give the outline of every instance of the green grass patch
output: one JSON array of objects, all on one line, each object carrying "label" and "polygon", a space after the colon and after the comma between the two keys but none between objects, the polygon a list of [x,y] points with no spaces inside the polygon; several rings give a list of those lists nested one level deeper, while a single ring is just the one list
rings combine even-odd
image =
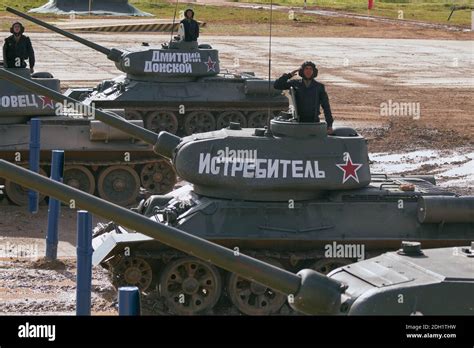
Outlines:
[{"label": "green grass patch", "polygon": [[17,1],[19,0],[14,1],[0,0],[0,8],[3,13],[5,9],[6,6],[12,7],[19,10],[20,11],[24,12],[30,9],[35,8],[41,6],[47,2],[48,1],[42,0],[27,0]]},{"label": "green grass patch", "polygon": [[[178,12],[190,7],[194,9],[196,19],[202,21],[212,24],[213,23],[226,23],[230,24],[235,23],[265,23],[269,21],[269,10],[242,9],[229,7],[224,7],[205,5],[199,5],[195,3],[178,3]],[[160,18],[172,18],[174,14],[175,8],[174,4],[160,2],[155,0],[131,0],[129,2],[141,10],[147,12],[151,13]],[[276,21],[288,21],[288,15],[284,13],[279,13],[273,12],[273,19]]]},{"label": "green grass patch", "polygon": [[[452,5],[461,6],[474,6],[471,0],[375,0],[373,9],[369,14],[391,18],[399,18],[401,10],[404,19],[423,21],[441,24],[448,24],[470,26],[471,20],[471,10],[464,10],[456,11],[448,23],[447,19],[450,13]],[[367,0],[307,0],[306,5],[358,13],[367,14]],[[273,0],[274,4],[297,6],[304,6],[304,0]],[[270,0],[238,0],[242,2],[270,3]]]},{"label": "green grass patch", "polygon": [[[269,21],[269,11],[265,10],[242,9],[227,7],[223,7],[204,5],[199,5],[195,3],[178,3],[178,16],[180,10],[184,10],[190,7],[194,9],[196,13],[196,19],[210,23],[254,23],[264,23]],[[153,0],[131,0],[130,3],[141,10],[152,14],[159,18],[172,19],[175,11],[175,5],[171,3]],[[18,4],[18,0],[0,0],[0,14],[9,14],[5,11],[5,7],[9,6],[17,9],[23,12],[26,12],[31,9],[43,5],[48,0],[25,0]],[[273,12],[273,19],[276,21],[288,21],[288,16],[284,13],[279,13]],[[48,15],[34,14],[35,17],[52,18],[57,17],[53,15]],[[76,15],[77,18],[85,18],[89,16],[82,16]],[[57,16],[60,18],[65,16]]]},{"label": "green grass patch", "polygon": [[[197,20],[205,22],[210,25],[214,24],[218,25],[245,24],[265,24],[269,22],[270,14],[268,10],[243,9],[228,7],[222,7],[205,5],[198,5],[194,3],[178,3],[177,14],[177,18],[179,15],[179,11],[184,10],[190,7],[195,10]],[[175,11],[175,5],[170,3],[153,0],[133,0],[129,2],[141,10],[152,14],[158,18],[167,19],[172,19]],[[12,7],[24,12],[42,5],[48,0],[25,0],[19,5],[16,0],[0,0],[0,16],[15,16],[5,11],[6,6]],[[281,23],[288,24],[288,14],[280,12],[273,12],[273,20],[275,24]],[[55,19],[66,18],[66,16],[62,16],[38,14],[34,14],[34,16],[47,21],[54,21]],[[7,31],[11,24],[10,21],[0,19],[0,29]],[[303,17],[308,21],[314,21],[314,17],[308,16]],[[76,18],[89,18],[89,15],[76,15]],[[27,23],[28,27],[38,27],[31,23]],[[92,16],[92,18],[97,18],[97,16]],[[206,27],[202,30],[206,32]]]}]

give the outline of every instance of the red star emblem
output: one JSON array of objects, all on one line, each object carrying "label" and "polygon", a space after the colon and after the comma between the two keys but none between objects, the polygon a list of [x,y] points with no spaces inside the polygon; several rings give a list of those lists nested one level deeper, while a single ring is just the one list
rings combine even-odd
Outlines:
[{"label": "red star emblem", "polygon": [[363,164],[361,164],[353,163],[351,159],[350,155],[348,152],[344,154],[346,158],[346,163],[344,164],[336,164],[337,167],[343,171],[344,171],[343,184],[352,177],[357,183],[359,183],[359,179],[357,173],[357,171],[361,168]]},{"label": "red star emblem", "polygon": [[215,73],[215,66],[217,62],[218,61],[212,61],[211,57],[209,55],[207,62],[205,62],[203,63],[207,65],[208,72],[210,71],[214,71]]},{"label": "red star emblem", "polygon": [[47,107],[54,109],[54,103],[53,99],[50,98],[46,96],[39,96],[39,97],[42,101],[42,107],[43,109]]}]

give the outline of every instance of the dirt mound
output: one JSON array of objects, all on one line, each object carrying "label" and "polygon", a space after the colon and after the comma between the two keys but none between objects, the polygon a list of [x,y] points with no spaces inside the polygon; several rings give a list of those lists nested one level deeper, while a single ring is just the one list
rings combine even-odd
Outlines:
[{"label": "dirt mound", "polygon": [[439,149],[450,149],[474,145],[472,137],[460,133],[455,130],[449,129],[441,129],[432,126],[428,126],[418,122],[414,122],[408,119],[390,119],[388,127],[384,128],[370,129],[361,130],[361,132],[368,140],[368,144],[369,152],[384,152],[411,151],[424,148]]},{"label": "dirt mound", "polygon": [[67,265],[66,264],[66,263],[60,260],[50,260],[45,258],[41,258],[31,263],[30,267],[35,269],[54,270],[65,270]]}]

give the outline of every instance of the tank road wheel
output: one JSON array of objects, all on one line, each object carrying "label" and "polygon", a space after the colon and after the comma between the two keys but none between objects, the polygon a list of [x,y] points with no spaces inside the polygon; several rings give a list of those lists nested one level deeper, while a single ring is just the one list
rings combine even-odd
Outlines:
[{"label": "tank road wheel", "polygon": [[141,185],[149,192],[155,194],[161,194],[170,192],[173,188],[176,183],[177,179],[176,174],[173,168],[169,162],[165,160],[162,160],[152,163],[145,164],[142,169],[140,175],[141,181]]},{"label": "tank road wheel", "polygon": [[67,166],[64,171],[64,177],[63,182],[67,185],[85,192],[90,194],[94,194],[95,190],[95,179],[93,175],[89,169],[84,166],[74,165],[70,166]]},{"label": "tank road wheel", "polygon": [[266,111],[257,111],[250,113],[248,117],[247,126],[250,128],[262,128],[267,125],[268,112]]},{"label": "tank road wheel", "polygon": [[143,120],[145,115],[145,113],[139,110],[137,110],[125,109],[125,118],[129,120]]},{"label": "tank road wheel", "polygon": [[247,121],[243,113],[238,111],[225,111],[220,114],[217,119],[216,124],[216,129],[221,129],[229,126],[230,122],[235,122],[240,123],[241,128],[245,128],[247,125]]},{"label": "tank road wheel", "polygon": [[161,294],[166,300],[167,305],[172,312],[176,314],[185,314],[189,315],[196,314],[202,314],[212,309],[219,299],[221,294],[222,283],[220,275],[218,271],[214,266],[199,260],[192,257],[188,257],[175,260],[168,264],[161,274],[160,287]]},{"label": "tank road wheel", "polygon": [[[233,304],[243,313],[249,315],[268,315],[277,313],[286,301],[286,296],[262,285],[245,279],[234,273],[231,273],[228,278],[227,287],[228,294]],[[275,260],[262,259],[262,260],[278,267],[282,268],[281,264]]]},{"label": "tank road wheel", "polygon": [[173,134],[176,134],[178,127],[178,120],[176,116],[173,112],[169,111],[152,111],[147,114],[145,118],[145,128],[146,128],[155,132],[158,133],[161,131],[166,131]]},{"label": "tank road wheel", "polygon": [[100,197],[110,202],[120,205],[126,206],[136,202],[136,199],[139,193],[140,183],[140,179],[133,168],[125,166],[111,166],[106,168],[99,174],[98,183],[98,190]]},{"label": "tank road wheel", "polygon": [[143,292],[150,288],[153,280],[153,271],[149,262],[144,259],[130,256],[122,258],[119,262],[111,267],[111,281],[114,287],[128,286],[136,286]]},{"label": "tank road wheel", "polygon": [[310,269],[311,269],[323,274],[327,274],[331,272],[333,270],[340,267],[353,263],[354,261],[350,259],[340,258],[328,258],[326,259],[322,259],[318,260],[311,265]]},{"label": "tank road wheel", "polygon": [[[6,179],[5,184],[5,192],[9,200],[15,204],[21,206],[26,206],[28,203],[28,189],[13,182]],[[45,196],[39,193],[38,194],[38,202],[40,203],[44,200]],[[40,167],[39,172],[42,176],[47,176],[46,172]]]},{"label": "tank road wheel", "polygon": [[195,133],[199,133],[211,131],[215,130],[216,126],[216,122],[214,117],[211,112],[203,111],[194,111],[187,115],[186,115],[184,123],[184,128],[186,135],[190,135]]}]

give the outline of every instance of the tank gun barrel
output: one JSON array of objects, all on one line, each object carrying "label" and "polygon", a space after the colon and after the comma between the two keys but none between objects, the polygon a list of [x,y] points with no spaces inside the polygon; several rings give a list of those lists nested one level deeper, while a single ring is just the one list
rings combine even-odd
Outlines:
[{"label": "tank gun barrel", "polygon": [[[94,115],[96,119],[105,123],[149,144],[154,146],[155,153],[171,158],[174,148],[182,139],[166,132],[160,132],[159,135],[142,127],[135,125],[116,115],[99,110],[81,103],[76,100],[39,84],[35,82],[22,77],[10,71],[4,69],[0,69],[0,78],[2,78],[31,91],[36,94],[48,97],[57,102],[62,102],[66,101],[78,105],[82,104],[89,108],[86,113]],[[163,139],[168,140],[172,141],[163,141]],[[164,146],[169,144],[169,147]]]},{"label": "tank gun barrel", "polygon": [[7,11],[25,19],[45,28],[52,31],[69,38],[97,51],[102,53],[112,60],[117,60],[110,57],[113,50],[107,48],[68,32],[57,27],[42,21],[19,11],[15,9],[10,7],[6,7]]},{"label": "tank gun barrel", "polygon": [[10,163],[4,160],[0,160],[0,176],[24,186],[69,204],[74,200],[75,206],[84,209],[104,218],[110,219],[127,228],[138,231],[169,246],[211,263],[228,271],[236,273],[243,277],[261,284],[287,295],[292,295],[290,303],[295,309],[307,314],[334,314],[339,310],[341,299],[341,294],[344,290],[341,283],[310,270],[304,270],[296,274],[234,251],[167,225],[159,223],[139,214],[58,182],[53,181],[38,174]]}]

